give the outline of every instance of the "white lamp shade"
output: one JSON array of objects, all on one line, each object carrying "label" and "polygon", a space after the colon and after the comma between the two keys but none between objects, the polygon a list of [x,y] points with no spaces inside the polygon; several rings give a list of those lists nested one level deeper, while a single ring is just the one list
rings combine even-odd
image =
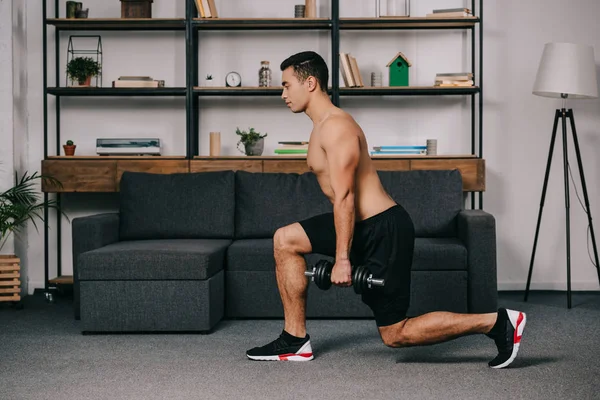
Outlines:
[{"label": "white lamp shade", "polygon": [[539,96],[560,98],[562,94],[566,94],[570,98],[598,98],[597,78],[593,46],[565,43],[547,43],[544,48],[532,93]]}]

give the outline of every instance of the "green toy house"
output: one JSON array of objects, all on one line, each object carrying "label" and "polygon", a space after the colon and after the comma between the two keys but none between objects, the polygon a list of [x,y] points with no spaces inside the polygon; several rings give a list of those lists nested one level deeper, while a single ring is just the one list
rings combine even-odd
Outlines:
[{"label": "green toy house", "polygon": [[410,62],[402,52],[398,52],[394,57],[387,65],[389,72],[389,87],[396,87],[409,86],[409,67],[413,65]]}]

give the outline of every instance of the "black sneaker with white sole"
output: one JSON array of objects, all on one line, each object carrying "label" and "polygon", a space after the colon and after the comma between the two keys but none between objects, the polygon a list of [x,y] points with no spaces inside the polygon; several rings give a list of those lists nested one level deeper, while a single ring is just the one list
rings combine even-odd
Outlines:
[{"label": "black sneaker with white sole", "polygon": [[524,328],[526,324],[526,313],[508,309],[500,308],[498,311],[498,319],[493,329],[486,335],[494,340],[498,350],[498,355],[487,364],[492,368],[500,369],[506,367],[512,363],[516,357],[519,350]]},{"label": "black sneaker with white sole", "polygon": [[256,347],[247,351],[247,357],[252,360],[265,361],[309,361],[314,358],[310,342],[310,338],[308,333],[304,339],[294,341],[289,339],[290,336],[283,332],[277,339],[261,347]]}]

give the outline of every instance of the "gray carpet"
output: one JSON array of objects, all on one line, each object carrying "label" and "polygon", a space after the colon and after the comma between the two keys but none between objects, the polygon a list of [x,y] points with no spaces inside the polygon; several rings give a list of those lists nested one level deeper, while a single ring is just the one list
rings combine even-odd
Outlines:
[{"label": "gray carpet", "polygon": [[574,295],[573,309],[567,310],[565,294],[534,293],[527,304],[522,302],[522,294],[501,294],[501,305],[528,312],[528,320],[519,357],[508,369],[494,370],[487,367],[487,362],[495,356],[495,345],[484,335],[470,336],[432,346],[395,349],[385,347],[380,341],[373,320],[309,320],[308,327],[316,359],[306,363],[256,362],[245,359],[245,350],[275,338],[282,329],[282,320],[247,321],[223,321],[212,334],[148,334],[80,335],[78,322],[73,319],[68,297],[60,298],[53,304],[47,304],[38,296],[27,296],[23,311],[0,303],[0,399],[321,399],[560,399],[600,399],[600,293]]}]

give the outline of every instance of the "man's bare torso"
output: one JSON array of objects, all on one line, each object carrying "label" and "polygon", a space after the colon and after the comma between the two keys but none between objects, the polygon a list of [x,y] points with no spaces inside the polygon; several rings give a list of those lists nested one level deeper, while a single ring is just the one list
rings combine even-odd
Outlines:
[{"label": "man's bare torso", "polygon": [[382,212],[396,204],[382,186],[369,154],[367,142],[363,131],[350,115],[338,108],[333,108],[327,117],[314,127],[310,137],[307,158],[308,167],[316,176],[323,192],[333,204],[334,195],[330,182],[327,159],[327,155],[320,142],[323,135],[327,135],[326,131],[321,129],[323,123],[332,117],[349,120],[354,128],[352,133],[356,134],[359,138],[360,148],[360,153],[355,180],[355,198],[356,222],[360,221]]}]

